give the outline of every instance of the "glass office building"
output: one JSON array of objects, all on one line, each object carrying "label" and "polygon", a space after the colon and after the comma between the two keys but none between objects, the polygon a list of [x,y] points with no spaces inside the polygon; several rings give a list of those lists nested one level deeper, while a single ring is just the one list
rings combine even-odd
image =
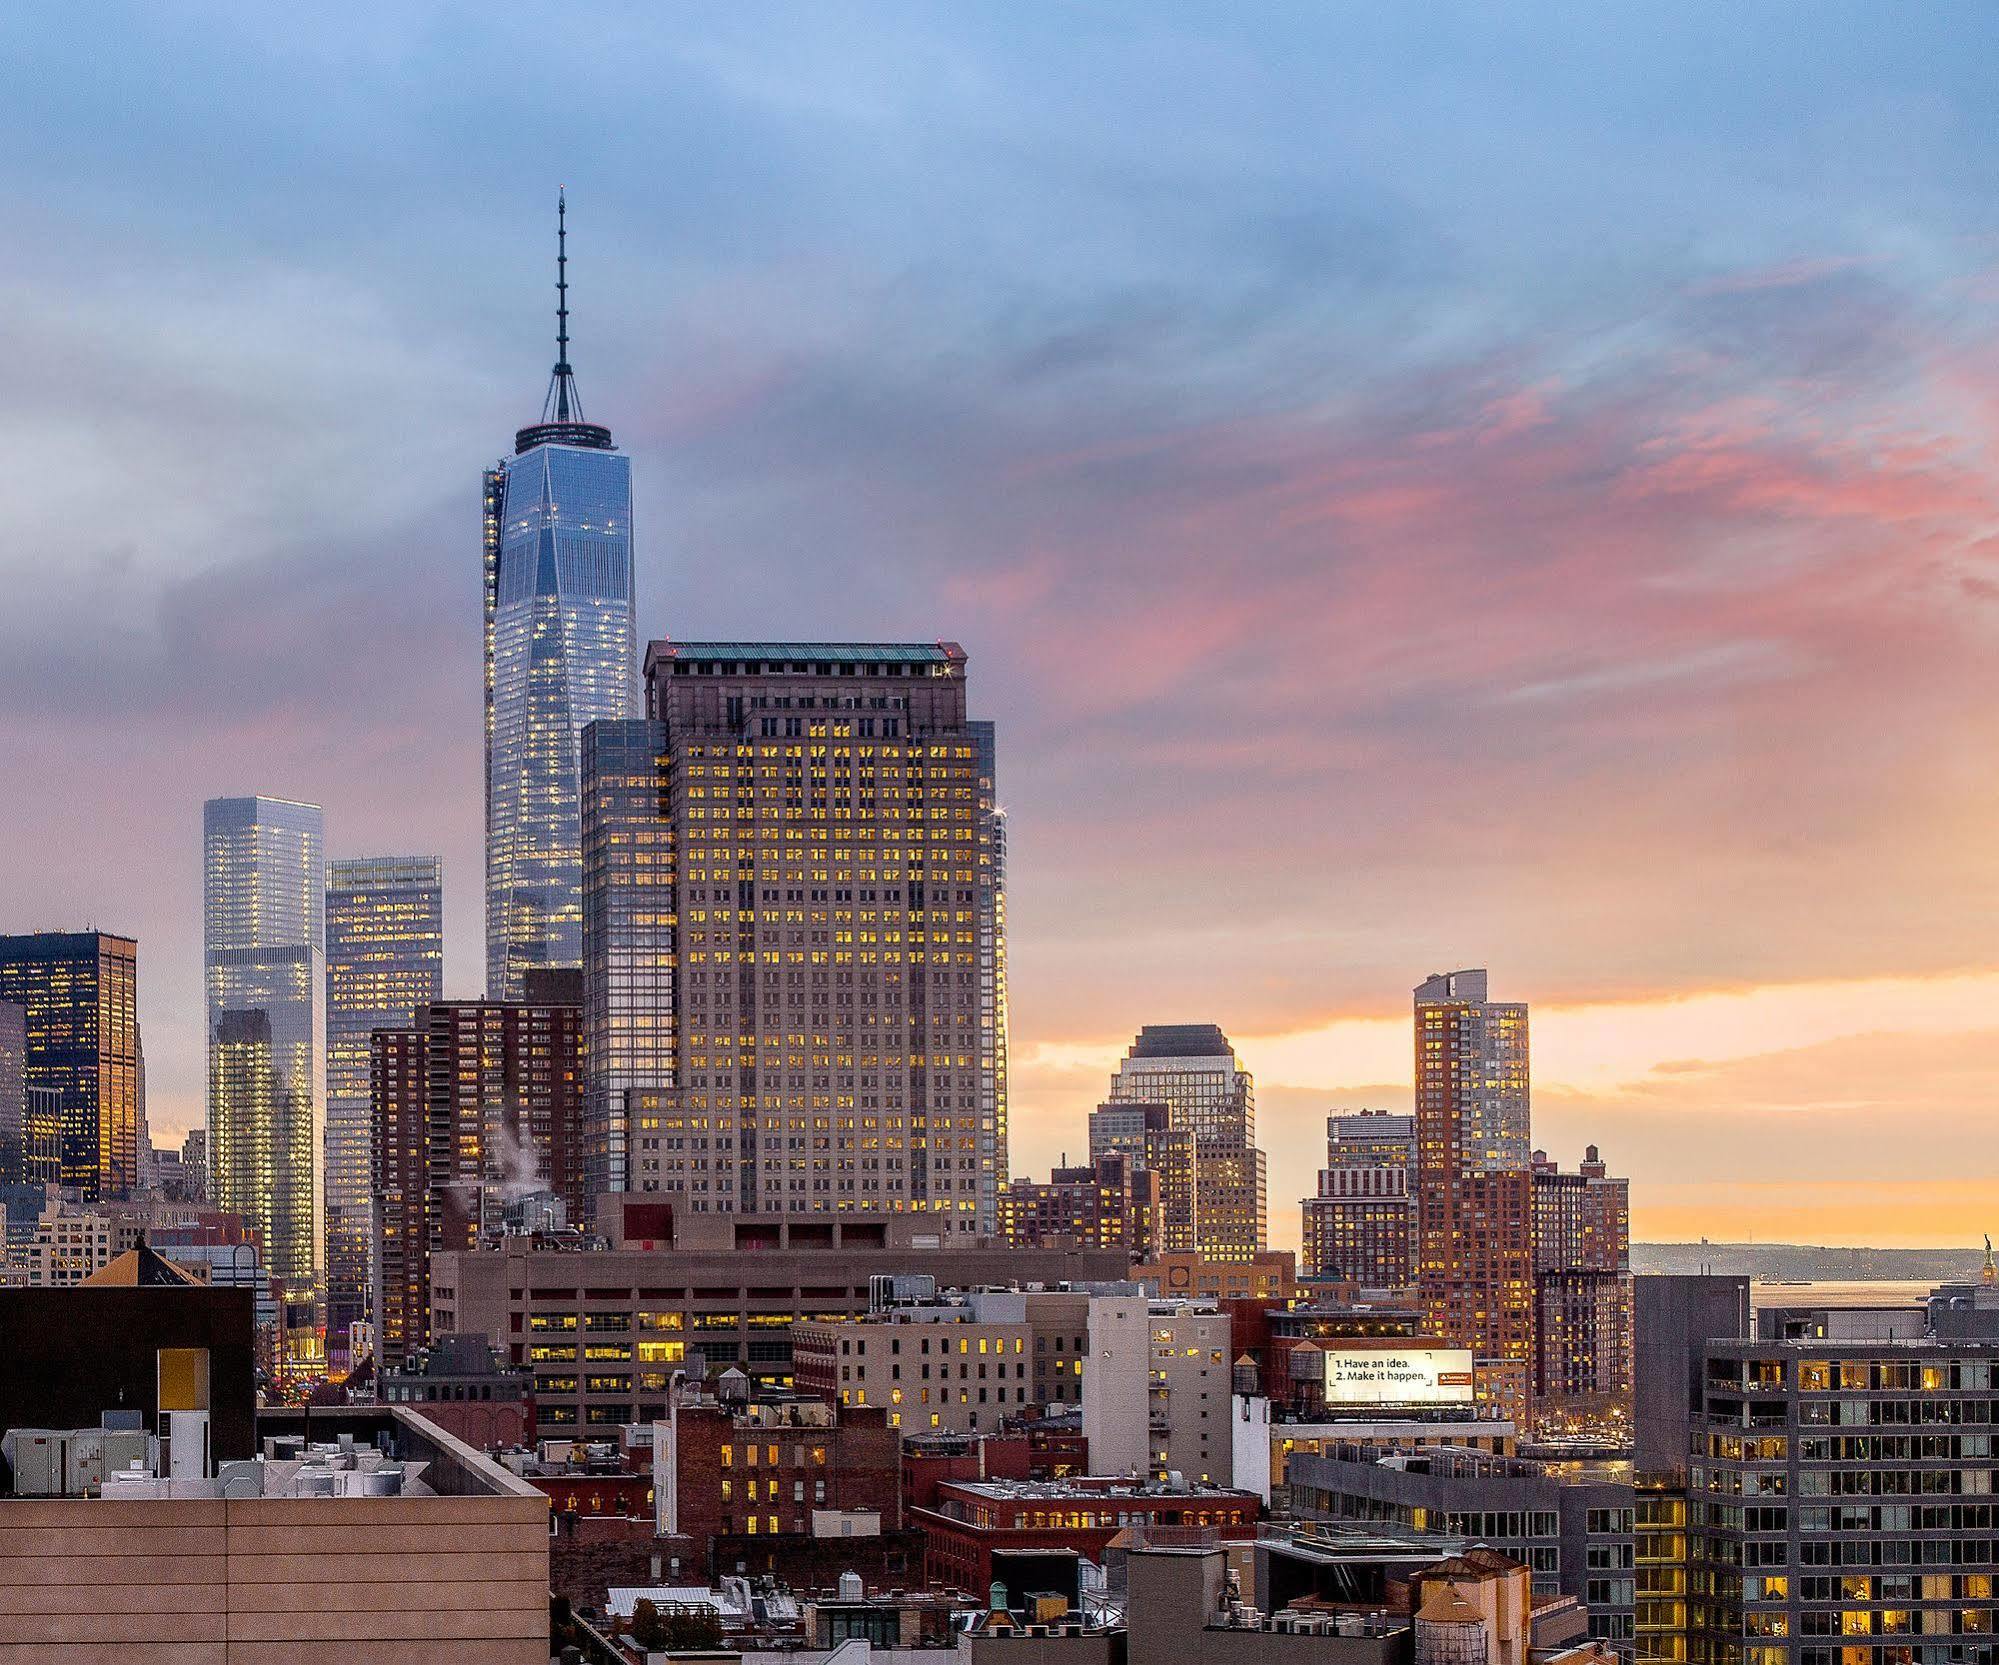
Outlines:
[{"label": "glass office building", "polygon": [[138,1186],[142,1080],[137,1002],[137,946],[134,939],[87,931],[0,936],[0,1000],[22,1007],[25,1015],[25,1093],[23,1135],[26,1177],[76,1187],[86,1200],[126,1196]]},{"label": "glass office building", "polygon": [[515,453],[487,472],[484,483],[487,849],[487,992],[490,999],[520,999],[524,972],[537,967],[576,967],[582,964],[581,832],[579,810],[580,734],[590,722],[636,717],[638,700],[629,460],[615,450],[609,428],[584,421],[567,356],[566,253],[559,256],[558,357],[541,421],[517,431]]},{"label": "glass office building", "polygon": [[295,1295],[311,1289],[315,1273],[314,1105],[319,1063],[318,988],[323,972],[323,816],[315,805],[261,797],[211,799],[204,808],[204,932],[209,1064],[208,1111],[213,1202],[220,1209],[236,1212],[263,1235],[267,1264]]},{"label": "glass office building", "polygon": [[421,1010],[442,997],[443,939],[441,863],[433,856],[385,856],[339,860],[329,863],[325,908],[326,960],[326,1108],[324,1150],[324,1200],[328,1350],[330,1363],[340,1366],[353,1323],[366,1316],[371,1230],[370,1076],[372,1032],[378,1028],[409,1029]]}]

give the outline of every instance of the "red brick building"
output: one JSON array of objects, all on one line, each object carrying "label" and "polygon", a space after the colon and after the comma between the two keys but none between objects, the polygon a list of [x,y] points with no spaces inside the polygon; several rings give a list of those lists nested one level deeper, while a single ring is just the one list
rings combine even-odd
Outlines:
[{"label": "red brick building", "polygon": [[1003,1200],[1004,1229],[1010,1241],[1021,1247],[1062,1246],[1117,1249],[1139,1259],[1155,1249],[1160,1218],[1160,1180],[1157,1174],[1137,1168],[1129,1153],[1113,1151],[1098,1155],[1090,1165],[1055,1167],[1046,1183],[1017,1178],[1009,1185]]},{"label": "red brick building", "polygon": [[812,1533],[814,1511],[875,1510],[886,1533],[903,1525],[900,1437],[878,1407],[842,1409],[801,1397],[727,1406],[710,1402],[680,1406],[668,1424],[674,1482],[659,1506],[663,1532],[700,1543],[732,1535],[751,1537]]},{"label": "red brick building", "polygon": [[1254,1493],[1204,1486],[1175,1490],[1122,1478],[1096,1477],[1056,1481],[942,1481],[930,1505],[909,1510],[910,1524],[926,1534],[926,1576],[931,1584],[981,1592],[991,1585],[995,1552],[1072,1550],[1100,1564],[1111,1539],[1131,1525],[1211,1528],[1222,1541],[1253,1539],[1261,1508]]},{"label": "red brick building", "polygon": [[508,1206],[553,1190],[575,1216],[582,1206],[578,1143],[582,1105],[580,975],[548,970],[532,977],[530,1002],[448,1001],[426,1005],[411,1028],[375,1030],[371,1055],[372,1179],[376,1198],[378,1358],[391,1369],[429,1338],[431,1263],[434,1254],[475,1249],[500,1238]]}]

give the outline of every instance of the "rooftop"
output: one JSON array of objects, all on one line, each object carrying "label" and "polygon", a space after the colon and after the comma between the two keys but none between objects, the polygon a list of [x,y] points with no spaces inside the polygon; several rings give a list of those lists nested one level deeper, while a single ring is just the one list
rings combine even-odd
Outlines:
[{"label": "rooftop", "polygon": [[782,670],[794,665],[802,673],[810,673],[814,664],[961,664],[967,657],[962,647],[953,642],[911,643],[849,643],[762,641],[679,642],[664,638],[650,643],[646,661],[669,660],[686,663],[749,662],[771,670]]}]

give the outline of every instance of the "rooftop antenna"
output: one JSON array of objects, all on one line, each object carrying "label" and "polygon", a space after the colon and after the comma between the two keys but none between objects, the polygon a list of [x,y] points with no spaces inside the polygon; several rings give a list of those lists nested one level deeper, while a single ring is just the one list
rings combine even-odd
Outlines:
[{"label": "rooftop antenna", "polygon": [[558,187],[558,308],[557,361],[553,367],[551,385],[544,407],[543,420],[559,422],[582,421],[583,415],[580,399],[575,389],[572,369],[568,361],[568,321],[566,267],[566,185]]}]

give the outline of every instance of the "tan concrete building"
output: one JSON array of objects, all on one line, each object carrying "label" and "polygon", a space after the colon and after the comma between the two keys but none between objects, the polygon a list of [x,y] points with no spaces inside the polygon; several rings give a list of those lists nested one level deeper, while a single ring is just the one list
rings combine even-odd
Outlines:
[{"label": "tan concrete building", "polygon": [[1177,1473],[1187,1481],[1227,1486],[1232,1483],[1230,1319],[1212,1307],[1129,1295],[1092,1297],[1088,1317],[1089,1357],[1084,1379],[1083,1426],[1094,1474],[1135,1474],[1161,1480]]},{"label": "tan concrete building", "polygon": [[[400,1458],[424,1464],[426,1496],[0,1498],[0,1665],[397,1665],[544,1665],[548,1658],[548,1502],[542,1494],[410,1412],[314,1411],[315,1440],[347,1427],[365,1439],[386,1430]],[[266,1418],[260,1432],[286,1421]]]}]

